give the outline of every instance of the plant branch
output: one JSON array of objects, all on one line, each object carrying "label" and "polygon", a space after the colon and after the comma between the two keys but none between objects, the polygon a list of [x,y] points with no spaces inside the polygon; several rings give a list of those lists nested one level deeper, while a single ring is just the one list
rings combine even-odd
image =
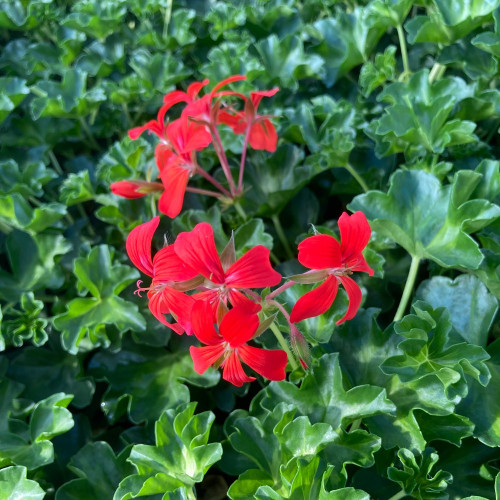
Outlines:
[{"label": "plant branch", "polygon": [[273,222],[275,229],[279,239],[282,244],[287,255],[288,259],[293,260],[295,257],[290,247],[287,239],[283,229],[280,222],[278,215],[273,215],[271,218]]},{"label": "plant branch", "polygon": [[347,163],[345,167],[358,183],[361,187],[365,193],[369,191],[369,188],[363,179],[351,164]]},{"label": "plant branch", "polygon": [[393,321],[399,321],[403,316],[412,292],[415,282],[417,274],[420,261],[420,258],[413,256],[412,259],[411,264],[406,282],[401,299],[400,303]]},{"label": "plant branch", "polygon": [[292,368],[292,370],[296,370],[298,368],[298,364],[289,348],[288,344],[284,338],[281,332],[275,323],[273,322],[270,327],[279,343],[281,347],[286,353],[290,364]]}]

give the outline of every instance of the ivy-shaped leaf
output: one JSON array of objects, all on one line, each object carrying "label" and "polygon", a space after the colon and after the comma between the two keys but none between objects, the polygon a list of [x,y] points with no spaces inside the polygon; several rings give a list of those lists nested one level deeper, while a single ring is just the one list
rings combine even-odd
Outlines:
[{"label": "ivy-shaped leaf", "polygon": [[474,46],[480,49],[492,54],[496,57],[500,57],[500,11],[496,10],[493,14],[494,22],[494,32],[485,32],[481,33],[473,38],[471,42]]},{"label": "ivy-shaped leaf", "polygon": [[2,497],[6,499],[14,498],[34,500],[41,500],[45,497],[45,492],[37,482],[27,478],[27,468],[20,466],[12,466],[0,469],[0,481]]},{"label": "ivy-shaped leaf", "polygon": [[0,123],[2,123],[13,110],[17,106],[21,103],[29,92],[29,88],[25,85],[26,81],[20,78],[14,77],[0,77]]},{"label": "ivy-shaped leaf", "polygon": [[372,93],[374,89],[382,85],[387,81],[391,81],[395,79],[396,73],[396,56],[395,58],[396,48],[393,44],[386,48],[384,52],[376,54],[373,62],[369,61],[362,66],[359,77],[359,84],[363,94],[366,98]]},{"label": "ivy-shaped leaf", "polygon": [[470,96],[472,91],[468,89],[464,81],[458,78],[448,78],[429,84],[429,70],[422,70],[412,75],[409,82],[395,82],[390,84],[378,95],[377,100],[388,103],[381,118],[374,120],[365,131],[377,142],[376,152],[383,156],[400,152],[404,152],[411,158],[428,154],[440,154],[449,146],[459,145],[477,141],[477,137],[473,133],[476,127],[475,123],[450,117],[454,104],[465,97]]},{"label": "ivy-shaped leaf", "polygon": [[405,338],[397,347],[403,354],[390,357],[381,364],[381,369],[387,374],[396,374],[403,383],[420,380],[429,375],[437,375],[443,384],[446,395],[450,400],[454,400],[464,398],[469,390],[465,374],[469,375],[485,387],[490,379],[490,373],[485,362],[490,357],[482,347],[458,341],[451,336],[452,328],[448,311],[444,308],[433,309],[427,304],[423,302],[416,302],[413,306],[414,313],[406,316],[394,326],[395,332]]},{"label": "ivy-shaped leaf", "polygon": [[213,413],[209,411],[194,415],[196,403],[191,403],[173,410],[168,410],[161,415],[155,426],[156,446],[139,444],[132,447],[128,461],[136,467],[138,473],[126,477],[120,484],[114,495],[114,500],[125,500],[146,496],[174,492],[180,488],[185,488],[192,493],[192,489],[196,483],[201,482],[208,469],[222,457],[222,447],[220,443],[208,443],[210,430],[215,417]]},{"label": "ivy-shaped leaf", "polygon": [[436,472],[433,471],[434,465],[438,462],[439,458],[438,454],[431,448],[427,448],[420,456],[416,456],[412,451],[405,449],[399,449],[398,455],[402,468],[392,467],[388,467],[387,474],[389,479],[399,484],[406,494],[410,495],[420,500],[435,499],[443,498],[442,495],[453,478],[450,473],[440,470]]},{"label": "ivy-shaped leaf", "polygon": [[414,257],[433,260],[443,267],[463,266],[472,269],[477,269],[483,258],[477,243],[468,235],[487,225],[500,216],[500,208],[485,200],[477,199],[469,200],[470,196],[481,179],[481,175],[471,171],[460,171],[455,174],[452,184],[443,187],[437,178],[429,173],[421,171],[405,171],[399,170],[391,177],[391,184],[387,194],[375,191],[356,197],[349,205],[350,210],[362,210],[372,224],[373,229],[399,244]]},{"label": "ivy-shaped leaf", "polygon": [[110,341],[105,332],[104,325],[109,324],[115,325],[121,333],[127,330],[141,331],[145,329],[145,322],[136,305],[117,296],[129,284],[139,277],[138,272],[130,267],[119,264],[112,264],[112,255],[107,245],[100,245],[92,249],[87,257],[81,257],[74,260],[74,273],[78,279],[78,287],[81,291],[86,290],[91,294],[92,298],[77,298],[70,301],[67,305],[67,311],[55,317],[53,321],[55,327],[62,332],[62,342],[65,349],[72,354],[76,354],[80,343],[88,333],[92,346],[103,345],[109,345]]},{"label": "ivy-shaped leaf", "polygon": [[43,193],[42,186],[57,176],[53,170],[47,169],[43,163],[34,161],[21,166],[14,160],[0,161],[0,169],[2,172],[0,179],[0,193],[4,195],[8,194],[17,193],[25,197],[32,196],[41,196]]}]

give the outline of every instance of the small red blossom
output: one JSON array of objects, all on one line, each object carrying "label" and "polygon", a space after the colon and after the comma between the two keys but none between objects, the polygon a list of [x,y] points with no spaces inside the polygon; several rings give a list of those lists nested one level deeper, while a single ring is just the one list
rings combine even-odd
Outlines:
[{"label": "small red blossom", "polygon": [[[133,229],[127,238],[126,249],[130,259],[140,271],[152,278],[151,285],[147,288],[139,288],[137,292],[148,291],[149,307],[153,315],[161,322],[179,334],[185,332],[192,335],[191,324],[191,310],[195,301],[192,297],[181,292],[197,286],[193,279],[197,276],[197,272],[179,259],[174,250],[173,246],[168,246],[163,248],[155,254],[154,258],[151,257],[151,244],[154,233],[159,224],[160,218],[155,216],[151,221],[140,225]],[[178,322],[173,324],[166,321],[164,315],[170,313]]]},{"label": "small red blossom", "polygon": [[219,121],[231,127],[234,133],[239,134],[248,133],[248,139],[250,146],[254,149],[275,152],[278,138],[275,127],[269,119],[267,115],[258,115],[257,112],[258,105],[263,97],[271,97],[279,91],[278,87],[268,91],[258,91],[250,93],[250,99],[245,98],[245,106],[243,111],[231,113],[226,111],[222,111],[219,117]]},{"label": "small red blossom", "polygon": [[281,275],[272,269],[269,258],[271,252],[266,247],[259,245],[249,250],[239,259],[234,262],[226,261],[222,263],[216,248],[212,227],[207,223],[198,223],[192,231],[179,234],[174,244],[175,251],[181,260],[206,278],[203,285],[205,291],[195,295],[195,299],[206,300],[211,304],[215,315],[220,307],[227,306],[228,300],[233,306],[252,301],[240,291],[249,288],[261,288],[277,285],[281,280]]},{"label": "small red blossom", "polygon": [[112,192],[117,195],[130,199],[141,198],[152,192],[164,190],[164,186],[160,183],[136,180],[138,181],[129,181],[125,180],[112,183],[110,187]]},{"label": "small red blossom", "polygon": [[224,315],[219,325],[218,333],[213,324],[210,304],[203,302],[197,302],[194,306],[192,312],[193,319],[192,324],[195,335],[205,346],[201,347],[190,346],[190,351],[196,372],[202,375],[211,365],[221,366],[223,370],[223,379],[237,386],[241,386],[246,382],[254,381],[255,377],[248,376],[243,369],[242,362],[267,379],[278,381],[285,379],[285,369],[287,362],[287,354],[281,350],[267,350],[247,345],[259,328],[259,321],[257,313],[260,309],[260,305],[254,304],[236,306]]},{"label": "small red blossom", "polygon": [[358,211],[351,216],[344,212],[338,220],[341,238],[340,244],[331,235],[316,235],[308,238],[301,242],[298,247],[299,252],[298,259],[300,263],[312,270],[299,276],[304,277],[303,281],[309,283],[325,280],[321,285],[301,297],[294,306],[290,316],[291,322],[296,323],[305,319],[322,314],[327,311],[335,299],[340,281],[346,290],[349,300],[349,304],[346,315],[335,323],[339,324],[354,317],[360,305],[362,297],[361,289],[350,276],[355,271],[367,272],[371,276],[374,271],[367,265],[362,253],[370,238],[371,230],[364,214]]}]

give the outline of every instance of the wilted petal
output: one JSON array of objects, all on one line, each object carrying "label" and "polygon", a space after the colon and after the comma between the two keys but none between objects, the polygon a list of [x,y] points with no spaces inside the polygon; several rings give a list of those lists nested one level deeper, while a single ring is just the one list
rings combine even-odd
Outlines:
[{"label": "wilted petal", "polygon": [[308,318],[320,315],[327,311],[332,304],[336,296],[338,288],[338,279],[334,276],[329,276],[326,281],[316,288],[299,298],[292,310],[290,318],[291,322],[296,323]]},{"label": "wilted petal", "polygon": [[225,277],[215,244],[212,227],[207,223],[198,223],[192,231],[180,233],[177,238],[174,244],[175,251],[180,258],[188,265],[213,282],[220,284],[224,283]]},{"label": "wilted petal", "polygon": [[311,269],[316,269],[337,268],[342,266],[340,244],[330,235],[319,234],[307,238],[298,245],[298,259],[301,264]]},{"label": "wilted petal", "polygon": [[219,328],[220,335],[234,348],[240,346],[250,340],[254,335],[259,325],[259,320],[257,315],[254,311],[257,306],[259,311],[261,307],[256,305],[254,306],[237,306],[230,310],[223,318]]},{"label": "wilted petal", "polygon": [[199,374],[202,374],[221,357],[224,351],[224,347],[221,345],[217,345],[215,346],[207,346],[199,347],[191,346],[189,350],[193,361],[195,371]]},{"label": "wilted petal", "polygon": [[236,386],[241,387],[244,383],[254,381],[255,379],[254,377],[250,377],[245,373],[239,360],[233,351],[225,361],[223,367],[223,379],[231,383]]},{"label": "wilted petal", "polygon": [[133,229],[129,234],[126,241],[126,250],[130,259],[139,270],[151,277],[153,277],[153,262],[151,256],[151,244],[154,233],[158,226],[161,219],[157,216],[150,221],[142,224]]},{"label": "wilted petal", "polygon": [[236,350],[242,362],[267,379],[277,381],[284,380],[286,376],[285,370],[287,363],[287,354],[281,350],[267,350],[246,345],[243,345]]},{"label": "wilted petal", "polygon": [[347,293],[349,301],[349,303],[347,311],[343,318],[342,318],[335,323],[338,325],[345,321],[353,318],[356,314],[358,310],[361,303],[362,297],[362,293],[360,288],[355,281],[351,278],[347,276],[341,276],[339,278]]},{"label": "wilted petal", "polygon": [[281,280],[281,274],[272,269],[269,258],[270,250],[260,244],[247,252],[230,267],[226,273],[226,285],[236,288],[262,288],[277,285]]}]

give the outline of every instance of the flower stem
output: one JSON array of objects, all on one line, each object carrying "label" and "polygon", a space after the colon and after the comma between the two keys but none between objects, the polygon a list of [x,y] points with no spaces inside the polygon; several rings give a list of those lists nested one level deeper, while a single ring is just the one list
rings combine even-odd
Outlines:
[{"label": "flower stem", "polygon": [[403,490],[400,491],[391,497],[390,498],[389,500],[399,500],[404,497],[407,496],[406,492]]},{"label": "flower stem", "polygon": [[353,432],[359,428],[361,424],[362,420],[363,419],[359,418],[355,420],[354,420],[351,425],[349,431],[349,432]]},{"label": "flower stem", "polygon": [[64,175],[63,171],[55,155],[52,150],[49,150],[48,153],[49,158],[56,172],[60,175]]},{"label": "flower stem", "polygon": [[401,299],[400,303],[393,321],[399,321],[403,316],[412,292],[415,282],[417,274],[420,261],[420,258],[413,256],[412,259],[411,264],[406,282]]},{"label": "flower stem", "polygon": [[403,73],[404,76],[410,74],[409,62],[405,37],[402,25],[399,25],[396,27],[397,31],[399,40],[402,59],[404,72]]},{"label": "flower stem", "polygon": [[266,301],[268,301],[274,299],[275,297],[283,292],[295,284],[295,282],[293,281],[288,281],[275,290],[265,297]]},{"label": "flower stem", "polygon": [[167,0],[166,3],[164,21],[163,27],[162,38],[165,40],[167,36],[168,32],[168,28],[170,23],[172,10],[172,0]]},{"label": "flower stem", "polygon": [[243,177],[245,165],[247,151],[250,132],[251,129],[250,124],[248,124],[245,133],[244,141],[241,156],[240,168],[239,173],[237,192],[239,194],[241,194],[243,187]]},{"label": "flower stem", "polygon": [[430,84],[431,83],[440,79],[443,75],[446,70],[446,66],[436,62],[433,66],[429,74],[428,80]]},{"label": "flower stem", "polygon": [[361,187],[365,193],[369,191],[369,188],[363,179],[354,168],[351,164],[347,163],[345,167],[358,183]]},{"label": "flower stem", "polygon": [[219,157],[220,163],[229,185],[232,198],[236,191],[236,187],[232,176],[230,170],[229,164],[219,135],[217,127],[214,125],[210,127],[210,128],[213,139],[213,144],[218,157]]},{"label": "flower stem", "polygon": [[293,260],[295,257],[290,247],[287,239],[283,229],[280,222],[278,215],[273,215],[271,218],[273,222],[276,232],[282,244],[287,255],[288,259]]},{"label": "flower stem", "polygon": [[240,201],[235,201],[234,206],[237,212],[242,218],[244,222],[248,219],[247,215],[243,208],[239,202]]},{"label": "flower stem", "polygon": [[209,196],[211,196],[219,198],[224,195],[220,193],[214,191],[197,188],[195,187],[187,186],[186,188],[186,192],[190,192],[204,195]]},{"label": "flower stem", "polygon": [[299,367],[294,357],[289,348],[288,344],[284,338],[281,332],[274,322],[270,326],[270,327],[279,343],[281,347],[286,353],[288,357],[289,362],[293,370],[295,370]]},{"label": "flower stem", "polygon": [[81,126],[90,142],[91,145],[96,149],[100,151],[103,149],[100,146],[96,141],[91,131],[84,118],[80,116],[78,119],[81,125]]},{"label": "flower stem", "polygon": [[196,173],[200,174],[203,177],[218,189],[225,195],[231,198],[233,197],[229,191],[225,188],[209,174],[203,169],[201,167],[197,166],[196,171]]}]

